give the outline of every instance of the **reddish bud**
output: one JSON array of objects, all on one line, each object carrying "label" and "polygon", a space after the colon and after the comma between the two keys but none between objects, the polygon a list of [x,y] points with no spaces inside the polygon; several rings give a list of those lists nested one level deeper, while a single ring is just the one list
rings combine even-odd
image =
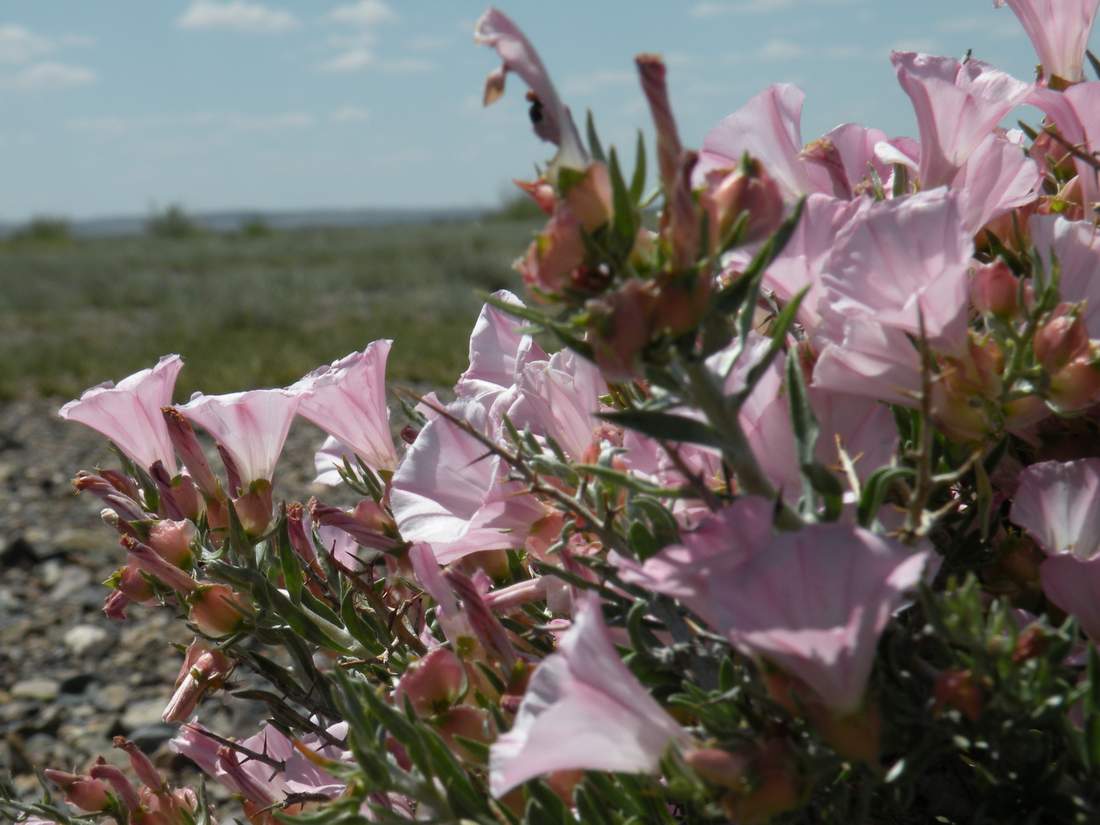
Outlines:
[{"label": "reddish bud", "polygon": [[240,628],[246,616],[251,613],[251,606],[243,595],[222,584],[199,585],[188,600],[190,606],[189,619],[206,635],[213,637],[221,637],[234,632]]},{"label": "reddish bud", "polygon": [[207,500],[222,498],[224,494],[218,481],[213,473],[191,425],[179,411],[172,407],[163,407],[161,411],[174,449],[196,485]]},{"label": "reddish bud", "polygon": [[763,825],[779,814],[792,810],[801,804],[803,796],[803,784],[796,760],[786,744],[780,740],[773,739],[763,744],[752,761],[754,780],[752,790],[745,794],[730,793],[723,801],[724,808],[731,819],[743,825]]},{"label": "reddish bud", "polygon": [[704,274],[690,272],[682,275],[665,276],[660,279],[659,293],[655,307],[655,325],[660,329],[666,329],[674,336],[682,335],[696,328],[708,307],[712,289],[712,279]]},{"label": "reddish bud", "polygon": [[179,593],[189,593],[196,589],[197,585],[193,578],[179,568],[164,559],[149,546],[129,536],[122,536],[120,543],[128,550],[129,566],[133,566],[159,581],[167,587]]},{"label": "reddish bud", "polygon": [[684,753],[684,760],[701,778],[713,784],[735,790],[745,789],[746,784],[746,772],[749,766],[749,761],[745,756],[714,748],[698,748]]},{"label": "reddish bud", "polygon": [[551,295],[560,293],[570,282],[570,274],[584,263],[585,249],[582,237],[580,220],[566,204],[560,203],[545,228],[530,245],[524,257],[516,261],[515,267],[529,287]]},{"label": "reddish bud", "polygon": [[1019,664],[1042,655],[1049,645],[1049,638],[1046,632],[1039,625],[1030,625],[1017,638],[1012,655],[1012,662]]},{"label": "reddish bud", "polygon": [[89,772],[92,778],[106,782],[110,785],[114,793],[121,801],[128,811],[134,812],[139,810],[141,806],[141,800],[137,791],[126,775],[116,766],[100,762],[93,766]]},{"label": "reddish bud", "polygon": [[468,685],[465,668],[461,660],[448,648],[437,647],[408,667],[397,684],[394,699],[396,705],[402,709],[407,699],[419,716],[427,716],[443,712],[459,701],[465,695]]},{"label": "reddish bud", "polygon": [[1050,391],[1050,399],[1062,412],[1071,412],[1081,410],[1100,402],[1100,368],[1089,359],[1084,357],[1075,359],[1051,376]]},{"label": "reddish bud", "polygon": [[220,688],[224,683],[232,669],[232,662],[221,652],[209,649],[202,641],[195,640],[189,647],[175,685],[175,691],[164,711],[162,717],[165,722],[183,722],[190,718],[198,704],[207,692]]},{"label": "reddish bud", "polygon": [[542,211],[548,215],[552,214],[557,201],[556,195],[552,186],[542,178],[530,182],[518,180],[513,180],[514,184],[529,196]]},{"label": "reddish bud", "polygon": [[1088,334],[1083,322],[1076,313],[1067,312],[1068,307],[1060,307],[1056,316],[1044,324],[1035,334],[1032,345],[1036,359],[1048,373],[1054,373],[1076,358],[1088,354]]},{"label": "reddish bud", "polygon": [[255,538],[263,534],[271,522],[273,504],[271,483],[265,480],[258,480],[253,482],[248,491],[233,500],[233,506],[244,530],[248,536]]},{"label": "reddish bud", "polygon": [[116,736],[113,740],[113,746],[127,753],[132,767],[139,780],[149,789],[158,793],[166,790],[166,784],[148,756],[134,743],[121,736]]},{"label": "reddish bud", "polygon": [[822,709],[811,714],[811,720],[823,739],[840,756],[849,760],[862,762],[875,767],[879,760],[881,736],[881,718],[877,705],[870,703],[852,713],[840,715]]},{"label": "reddish bud", "polygon": [[435,727],[446,743],[457,756],[468,759],[476,759],[476,755],[468,751],[455,738],[456,736],[489,745],[495,738],[495,732],[490,715],[486,710],[468,705],[457,705],[435,719]]},{"label": "reddish bud", "polygon": [[666,68],[662,59],[656,54],[639,54],[635,59],[643,94],[645,95],[654,123],[657,141],[657,156],[661,182],[668,196],[676,183],[682,147],[675,119],[671,107],[666,78]]},{"label": "reddish bud", "polygon": [[756,159],[747,159],[739,168],[732,170],[715,170],[708,174],[701,201],[708,218],[711,245],[716,247],[729,232],[742,214],[747,213],[748,217],[742,240],[748,242],[759,240],[771,234],[781,223],[783,216],[783,201],[778,186]]},{"label": "reddish bud", "polygon": [[64,791],[66,800],[81,810],[90,813],[106,810],[110,803],[109,786],[104,782],[89,776],[78,775],[52,769],[45,769],[43,772],[46,777]]},{"label": "reddish bud", "polygon": [[833,195],[838,198],[848,200],[853,196],[852,190],[841,154],[835,144],[830,139],[822,137],[815,140],[806,145],[800,154],[801,159],[824,169],[829,176],[833,189]]},{"label": "reddish bud", "polygon": [[981,312],[1005,318],[1014,316],[1019,309],[1019,281],[1005,262],[999,258],[992,263],[974,268],[971,284],[971,299],[974,306]]},{"label": "reddish bud", "polygon": [[619,289],[587,304],[591,319],[589,337],[595,352],[595,359],[606,379],[613,381],[629,381],[640,374],[640,355],[649,342],[653,329],[657,300],[654,283],[632,278],[624,283]]},{"label": "reddish bud", "polygon": [[608,171],[605,164],[597,161],[590,164],[583,175],[570,184],[564,194],[564,199],[584,230],[590,233],[609,222],[612,216],[612,193]]},{"label": "reddish bud", "polygon": [[955,709],[975,723],[980,717],[984,706],[984,693],[971,671],[954,669],[941,672],[937,678],[934,687],[934,710],[939,713],[948,708]]},{"label": "reddish bud", "polygon": [[149,527],[147,543],[163,559],[178,567],[186,569],[190,567],[192,562],[191,544],[198,533],[193,523],[187,520],[174,521],[165,519],[156,522]]}]

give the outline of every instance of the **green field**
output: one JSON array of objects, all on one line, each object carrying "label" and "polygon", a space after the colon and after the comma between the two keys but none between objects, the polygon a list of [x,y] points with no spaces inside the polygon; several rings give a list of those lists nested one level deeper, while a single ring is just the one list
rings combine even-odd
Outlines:
[{"label": "green field", "polygon": [[0,242],[0,398],[39,396],[70,397],[107,378],[118,379],[153,363],[162,353],[179,352],[188,363],[177,386],[177,398],[186,398],[194,389],[212,393],[289,383],[310,369],[385,337],[396,339],[389,365],[393,381],[448,386],[466,365],[466,342],[481,303],[479,295],[503,287],[520,288],[510,263],[522,252],[536,225],[526,221],[495,221],[372,228],[282,231],[259,237],[211,233],[183,239],[146,237]]}]

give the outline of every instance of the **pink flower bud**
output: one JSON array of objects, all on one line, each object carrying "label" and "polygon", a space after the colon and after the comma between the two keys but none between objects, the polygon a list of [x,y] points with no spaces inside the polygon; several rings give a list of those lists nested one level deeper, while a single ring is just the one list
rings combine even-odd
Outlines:
[{"label": "pink flower bud", "polygon": [[628,382],[640,374],[639,358],[652,335],[657,299],[654,283],[635,278],[627,281],[617,290],[587,304],[591,319],[589,339],[594,348],[596,361],[607,380]]},{"label": "pink flower bud", "polygon": [[393,519],[385,509],[372,499],[363,499],[355,507],[352,512],[353,517],[364,524],[370,529],[379,533],[392,533],[396,531],[396,526]]},{"label": "pink flower bud", "polygon": [[757,160],[749,158],[738,168],[731,170],[715,170],[708,174],[701,200],[708,217],[711,244],[716,247],[729,232],[743,213],[747,213],[748,217],[742,240],[748,242],[759,240],[771,234],[781,223],[783,216],[783,199],[777,184],[766,172]]},{"label": "pink flower bud", "polygon": [[175,691],[164,711],[162,717],[165,722],[183,722],[190,718],[198,704],[206,693],[221,687],[232,670],[232,662],[223,654],[208,647],[202,641],[196,640],[189,647],[175,685]]},{"label": "pink flower bud", "polygon": [[585,256],[580,220],[566,204],[560,202],[547,225],[531,244],[525,256],[516,261],[515,267],[529,287],[551,295],[560,293],[570,282],[570,274],[583,264]]},{"label": "pink flower bud", "polygon": [[1100,403],[1100,368],[1087,358],[1076,358],[1051,377],[1050,398],[1062,412],[1078,411]]},{"label": "pink flower bud", "polygon": [[676,122],[671,107],[666,78],[666,67],[661,57],[654,54],[639,54],[635,59],[643,92],[648,102],[654,123],[657,141],[658,168],[666,194],[670,193],[676,184],[682,148]]},{"label": "pink flower bud", "polygon": [[535,181],[529,182],[518,180],[513,180],[514,184],[529,196],[542,211],[548,215],[552,214],[557,201],[556,194],[552,186],[541,178]]},{"label": "pink flower bud", "polygon": [[715,748],[697,748],[684,753],[684,760],[700,777],[713,784],[736,790],[746,787],[746,771],[749,766],[749,761],[746,757]]},{"label": "pink flower bud", "polygon": [[582,176],[570,185],[564,195],[565,201],[585,231],[590,233],[609,222],[612,215],[612,196],[610,180],[606,165],[597,161],[589,165]]},{"label": "pink flower bud", "polygon": [[1065,312],[1063,308],[1059,308],[1058,315],[1044,324],[1035,334],[1032,345],[1036,359],[1048,373],[1054,373],[1076,358],[1086,354],[1088,350],[1088,334],[1083,322],[1076,313]]},{"label": "pink flower bud", "polygon": [[114,793],[121,801],[128,811],[134,812],[140,809],[141,803],[139,794],[127,776],[116,766],[104,763],[97,763],[89,772],[92,778],[109,783]]},{"label": "pink flower bud", "polygon": [[461,758],[475,758],[475,756],[465,749],[455,738],[457,736],[489,745],[496,737],[491,717],[486,710],[468,705],[458,705],[445,712],[435,720],[436,729],[453,752]]},{"label": "pink flower bud", "polygon": [[140,781],[148,788],[156,793],[164,791],[166,787],[166,783],[147,755],[134,743],[120,736],[115,736],[113,740],[113,746],[124,751],[128,754],[132,768]]},{"label": "pink flower bud", "polygon": [[238,497],[233,499],[233,505],[243,528],[246,534],[253,538],[261,536],[266,530],[271,522],[273,505],[272,494],[272,485],[264,479],[260,479],[253,482],[247,491]]},{"label": "pink flower bud", "polygon": [[197,530],[192,522],[185,520],[161,520],[151,525],[148,532],[147,544],[165,560],[178,567],[185,569],[190,568],[192,561],[191,545],[197,534]]},{"label": "pink flower bud", "polygon": [[824,169],[828,175],[833,188],[833,195],[838,198],[847,200],[852,198],[853,194],[841,154],[833,141],[826,137],[822,137],[811,142],[804,147],[800,154],[801,159]]},{"label": "pink flower bud", "polygon": [[425,656],[411,664],[405,671],[397,685],[394,697],[395,704],[400,708],[408,701],[419,716],[428,716],[443,712],[459,701],[465,695],[468,685],[466,670],[461,660],[448,648],[436,647]]},{"label": "pink flower bud", "polygon": [[1015,315],[1019,308],[1019,282],[1007,264],[1000,258],[993,263],[975,268],[971,284],[971,301],[980,312],[1008,318]]},{"label": "pink flower bud", "polygon": [[52,769],[46,769],[42,772],[52,782],[60,787],[65,793],[66,800],[81,810],[90,813],[106,810],[110,802],[108,785],[102,781],[88,776],[78,775]]},{"label": "pink flower bud", "polygon": [[240,628],[246,616],[251,613],[251,606],[243,595],[222,584],[199,585],[188,599],[190,605],[189,620],[198,627],[201,632],[212,637],[219,637],[229,635]]},{"label": "pink flower bud", "polygon": [[172,407],[163,407],[161,410],[172,445],[196,485],[207,499],[215,499],[223,496],[220,485],[213,473],[191,425],[179,410]]},{"label": "pink flower bud", "polygon": [[149,546],[129,536],[123,536],[120,542],[129,552],[128,558],[133,565],[178,593],[189,593],[197,588],[197,584],[193,578],[179,568],[165,560]]},{"label": "pink flower bud", "polygon": [[315,524],[328,526],[344,531],[364,547],[385,551],[392,551],[398,546],[398,542],[377,529],[384,525],[392,527],[392,522],[387,516],[383,517],[370,507],[366,507],[363,511],[367,516],[367,521],[361,520],[358,516],[358,510],[349,513],[337,507],[326,505],[313,498],[307,503],[311,518]]}]

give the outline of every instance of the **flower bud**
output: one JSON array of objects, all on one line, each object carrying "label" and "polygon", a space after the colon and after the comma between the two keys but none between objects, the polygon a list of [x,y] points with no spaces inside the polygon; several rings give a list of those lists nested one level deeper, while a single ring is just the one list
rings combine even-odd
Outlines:
[{"label": "flower bud", "polygon": [[792,810],[801,804],[803,795],[803,784],[794,755],[783,741],[773,739],[764,743],[751,762],[755,779],[752,790],[744,794],[732,793],[723,799],[723,805],[727,814],[732,820],[745,825],[763,825],[779,814]]},{"label": "flower bud", "polygon": [[251,607],[245,597],[223,584],[208,584],[197,587],[188,600],[190,606],[189,618],[206,636],[217,637],[229,635],[240,628],[246,616],[251,613]]},{"label": "flower bud", "polygon": [[658,297],[655,306],[654,324],[660,329],[666,329],[674,336],[682,335],[693,330],[701,320],[708,307],[712,289],[712,279],[705,274],[691,272],[681,275],[666,275],[661,278]]},{"label": "flower bud", "polygon": [[948,708],[957,710],[973,722],[977,722],[982,713],[984,702],[983,691],[971,671],[954,669],[941,672],[937,678],[934,687],[934,711],[941,713]]},{"label": "flower bud", "polygon": [[850,200],[853,194],[841,153],[833,141],[827,138],[823,137],[812,141],[804,147],[800,154],[802,160],[820,167],[828,174],[833,190],[833,196],[840,199]]},{"label": "flower bud", "polygon": [[161,410],[172,445],[194,482],[206,499],[218,499],[224,496],[220,485],[213,473],[191,425],[183,415],[176,408],[165,406]]},{"label": "flower bud", "polygon": [[114,794],[130,812],[137,812],[141,806],[141,800],[137,791],[126,775],[116,766],[100,761],[89,770],[90,776],[94,779],[104,781],[110,785]]},{"label": "flower bud", "polygon": [[595,161],[589,165],[583,174],[569,185],[564,193],[564,199],[586,233],[591,233],[608,223],[612,216],[612,192],[607,166],[601,162]]},{"label": "flower bud", "polygon": [[619,289],[587,304],[590,314],[589,337],[595,351],[595,360],[609,381],[630,381],[640,373],[640,356],[651,337],[657,301],[653,283],[633,278],[624,283]]},{"label": "flower bud", "polygon": [[541,178],[530,182],[518,180],[513,180],[514,184],[529,196],[544,213],[548,215],[552,214],[557,201],[556,193],[551,185]]},{"label": "flower bud", "polygon": [[881,731],[881,716],[876,704],[869,703],[855,712],[841,715],[823,709],[812,714],[811,720],[823,739],[839,756],[852,761],[859,761],[871,766],[877,765],[880,753]]},{"label": "flower bud", "polygon": [[473,760],[477,757],[454,738],[455,736],[489,745],[495,739],[495,732],[491,717],[486,710],[468,705],[457,705],[435,719],[435,727],[450,749],[461,758]]},{"label": "flower bud", "polygon": [[203,642],[196,640],[189,647],[175,685],[175,691],[164,711],[162,717],[165,722],[183,722],[190,718],[201,699],[207,692],[221,688],[232,669],[232,663],[226,656],[218,651],[209,649]]},{"label": "flower bud", "polygon": [[516,261],[514,266],[528,286],[549,295],[559,294],[570,282],[570,273],[584,263],[585,251],[579,219],[566,204],[559,204],[545,228],[530,245],[524,257]]},{"label": "flower bud", "polygon": [[198,533],[193,523],[187,520],[165,520],[154,522],[148,529],[147,543],[161,557],[175,566],[185,569],[190,568],[192,561],[191,544]]},{"label": "flower bud", "polygon": [[1056,316],[1044,324],[1035,334],[1032,345],[1036,359],[1048,373],[1054,373],[1079,356],[1086,355],[1088,351],[1088,334],[1083,322],[1077,314],[1065,311],[1066,307],[1060,307]]},{"label": "flower bud", "polygon": [[423,657],[409,665],[397,685],[394,698],[395,704],[402,709],[407,700],[419,716],[427,716],[443,712],[462,699],[467,689],[466,670],[461,660],[448,648],[436,647]]},{"label": "flower bud", "polygon": [[739,168],[731,170],[716,170],[709,173],[701,199],[708,218],[711,245],[715,248],[723,240],[743,213],[747,213],[747,223],[741,238],[742,242],[752,242],[768,236],[777,229],[783,218],[783,200],[777,184],[755,159],[747,157]]},{"label": "flower bud", "polygon": [[92,813],[106,810],[110,803],[109,788],[106,783],[88,776],[74,774],[52,769],[45,769],[43,772],[47,779],[60,787],[65,793],[66,800],[84,812]]},{"label": "flower bud", "polygon": [[1014,663],[1018,664],[1043,655],[1049,644],[1048,636],[1041,626],[1034,624],[1025,629],[1017,638],[1011,658]]},{"label": "flower bud", "polygon": [[746,783],[746,771],[749,766],[749,761],[746,757],[716,748],[697,748],[684,753],[684,760],[700,777],[713,784],[736,790],[744,788]]},{"label": "flower bud", "polygon": [[1050,390],[1050,400],[1063,412],[1072,412],[1081,410],[1100,402],[1100,367],[1088,359],[1083,357],[1074,360],[1062,368],[1051,377]]},{"label": "flower bud", "polygon": [[128,740],[121,736],[115,736],[113,740],[113,746],[126,752],[130,759],[131,766],[139,780],[149,789],[158,793],[166,790],[166,783],[147,755],[133,742]]},{"label": "flower bud", "polygon": [[993,263],[975,268],[971,283],[971,298],[973,305],[981,312],[1005,318],[1013,317],[1019,309],[1019,281],[1005,262],[999,258]]},{"label": "flower bud", "polygon": [[272,487],[269,481],[261,479],[252,483],[248,491],[233,500],[233,505],[242,526],[247,535],[253,538],[261,536],[270,524],[272,516]]}]

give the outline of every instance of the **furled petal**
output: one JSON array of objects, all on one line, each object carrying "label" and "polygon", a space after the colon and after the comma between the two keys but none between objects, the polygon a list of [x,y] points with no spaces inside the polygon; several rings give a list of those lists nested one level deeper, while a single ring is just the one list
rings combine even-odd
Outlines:
[{"label": "furled petal", "polygon": [[1032,87],[985,63],[972,59],[961,63],[953,59],[909,52],[893,52],[891,58],[901,85],[913,104],[919,128],[921,149],[920,176],[922,186],[925,190],[950,183],[970,155],[1007,113],[1025,101]]},{"label": "furled petal", "polygon": [[1100,555],[1100,459],[1090,458],[1069,462],[1047,461],[1031,465],[1021,473],[1019,486],[1011,509],[1011,520],[1029,533],[1048,554],[1070,554],[1085,560]]},{"label": "furled petal", "polygon": [[870,178],[871,170],[875,172],[884,183],[888,181],[892,169],[878,157],[874,148],[880,143],[889,143],[885,133],[878,129],[865,127],[858,124],[848,123],[835,127],[823,136],[823,140],[828,141],[836,150],[842,163],[849,188],[853,193]]},{"label": "furled petal", "polygon": [[[524,365],[549,358],[529,335],[520,332],[526,323],[487,303],[482,309],[471,334],[469,345],[469,367],[460,377],[455,387],[456,395],[461,398],[480,398],[488,394],[494,395],[513,386],[519,371]],[[522,301],[509,291],[501,290],[492,295],[499,300],[522,307]]]},{"label": "furled petal", "polygon": [[1086,302],[1081,316],[1091,339],[1100,338],[1100,235],[1091,221],[1071,221],[1056,215],[1034,215],[1029,222],[1030,237],[1043,263],[1047,278],[1052,275],[1054,262],[1056,258],[1060,275],[1061,300],[1074,303]]},{"label": "furled petal", "polygon": [[802,195],[817,192],[832,194],[833,187],[826,169],[804,160],[801,155],[803,147],[800,129],[800,122],[804,93],[796,86],[789,84],[776,84],[761,92],[740,109],[725,118],[705,136],[694,176],[698,185],[711,170],[738,167],[745,152],[760,161],[767,172],[778,184],[786,200],[793,201]]},{"label": "furled petal", "polygon": [[844,713],[856,709],[862,700],[880,636],[894,610],[902,603],[905,591],[919,581],[929,555],[927,551],[911,552],[899,544],[859,528],[838,524],[814,524],[795,532],[781,533],[722,580],[710,585],[718,600],[710,609],[715,628],[727,634],[732,644],[746,653],[760,656],[807,683],[829,708]]},{"label": "furled petal", "polygon": [[1008,5],[1020,21],[1034,48],[1048,80],[1054,76],[1072,84],[1084,80],[1083,63],[1091,29],[1100,4],[1100,0],[995,0],[994,6]]},{"label": "furled petal", "polygon": [[58,413],[61,418],[82,423],[111,440],[141,469],[146,471],[159,460],[172,476],[176,470],[176,459],[160,408],[170,405],[176,378],[183,365],[182,359],[175,354],[162,357],[154,367],[137,372],[116,384],[109,382],[85,391],[79,399],[66,403]]},{"label": "furled petal", "polygon": [[392,340],[373,341],[363,352],[352,354],[310,373],[287,389],[299,397],[298,413],[347,446],[372,470],[393,470],[398,462],[389,425],[389,411],[386,404],[385,377],[386,364]]},{"label": "furled petal", "polygon": [[532,116],[535,132],[540,138],[560,146],[556,164],[579,170],[587,167],[588,159],[568,109],[562,102],[537,52],[523,33],[509,17],[495,9],[489,8],[476,23],[474,32],[475,42],[495,49],[502,61],[502,66],[489,75],[485,86],[484,103],[488,105],[498,99],[503,92],[506,74],[510,71],[518,74],[527,84],[537,99],[538,117]]},{"label": "furled petal", "polygon": [[1037,198],[1044,176],[1042,168],[1028,156],[1022,143],[1022,133],[1016,132],[1005,136],[993,133],[987,136],[970,157],[952,182],[951,187],[958,195],[962,221],[968,232],[975,234],[993,219],[1011,210],[1032,202]]},{"label": "furled petal", "polygon": [[953,350],[965,344],[968,304],[969,268],[973,250],[972,235],[962,226],[956,197],[945,189],[938,189],[903,198],[876,203],[863,210],[846,225],[825,267],[823,282],[827,291],[825,309],[834,315],[871,317],[879,324],[917,336],[921,334],[921,320],[929,339]]},{"label": "furled petal", "polygon": [[599,601],[591,596],[581,602],[571,628],[561,641],[558,652],[547,657],[534,672],[512,729],[500,736],[490,749],[490,789],[496,798],[528,779],[559,770],[583,769],[647,774],[657,770],[660,759],[672,743],[686,741],[684,730],[667,714],[623,664],[610,639],[601,615]]},{"label": "furled petal", "polygon": [[204,395],[196,393],[188,403],[177,408],[188,420],[206,430],[229,455],[240,474],[241,486],[245,491],[256,480],[270,481],[299,403],[299,397],[280,389],[263,389],[222,395]]},{"label": "furled petal", "polygon": [[1084,632],[1095,642],[1100,643],[1100,558],[1082,559],[1072,555],[1063,554],[1049,557],[1040,565],[1040,577],[1042,588],[1048,599],[1061,609],[1076,618]]},{"label": "furled petal", "polygon": [[354,466],[356,452],[333,436],[328,436],[314,455],[315,470],[317,474],[314,479],[315,483],[331,486],[342,484],[340,469],[343,468],[345,458]]},{"label": "furled petal", "polygon": [[906,406],[913,406],[921,391],[921,366],[919,354],[904,332],[877,324],[871,317],[851,317],[830,323],[828,336],[822,336],[821,350],[815,365],[812,382],[813,386]]}]

